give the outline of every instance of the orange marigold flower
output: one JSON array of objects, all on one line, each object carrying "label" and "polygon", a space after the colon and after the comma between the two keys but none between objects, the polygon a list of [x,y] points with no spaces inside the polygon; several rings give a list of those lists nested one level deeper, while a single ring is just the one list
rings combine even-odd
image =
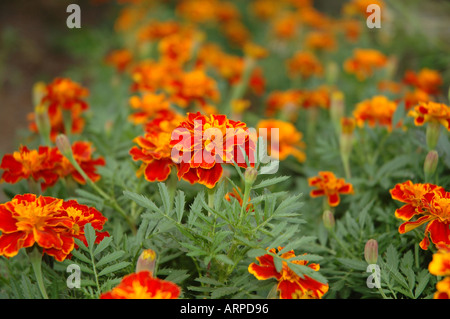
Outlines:
[{"label": "orange marigold flower", "polygon": [[441,75],[438,71],[427,68],[422,68],[419,72],[415,72],[410,70],[406,71],[403,80],[404,83],[410,85],[427,93],[432,95],[436,94],[440,92],[440,86],[444,83]]},{"label": "orange marigold flower", "polygon": [[437,290],[434,295],[434,299],[450,299],[450,246],[443,245],[438,247],[438,251],[433,254],[433,258],[428,267],[430,274],[437,276],[445,276],[445,278],[437,283],[436,288]]},{"label": "orange marigold flower", "polygon": [[429,122],[439,123],[443,125],[450,132],[450,107],[442,103],[433,102],[432,100],[427,102],[422,102],[413,109],[409,111],[408,115],[414,117],[414,123],[418,126],[422,126],[424,123]]},{"label": "orange marigold flower", "polygon": [[0,169],[4,170],[1,177],[1,182],[5,182],[13,184],[18,182],[23,179],[32,179],[36,182],[41,183],[41,188],[43,191],[49,187],[53,186],[57,181],[59,177],[55,170],[55,165],[61,161],[62,157],[56,148],[50,148],[46,146],[41,146],[36,150],[30,150],[25,146],[21,146],[20,149],[12,154],[5,154],[0,165]]},{"label": "orange marigold flower", "polygon": [[297,15],[293,13],[287,13],[289,14],[284,14],[277,18],[277,19],[274,23],[273,27],[273,31],[276,38],[286,39],[290,39],[294,37],[297,33],[300,23],[299,19]]},{"label": "orange marigold flower", "polygon": [[344,70],[349,73],[355,74],[358,80],[362,81],[373,75],[376,70],[382,68],[386,66],[388,61],[387,57],[379,51],[372,49],[361,49],[359,48],[354,50],[353,56],[344,61]]},{"label": "orange marigold flower", "polygon": [[116,49],[106,55],[105,59],[105,63],[112,66],[116,68],[119,73],[123,72],[129,67],[133,60],[133,56],[131,52],[127,49]]},{"label": "orange marigold flower", "polygon": [[335,37],[331,32],[325,31],[312,31],[308,33],[305,39],[305,47],[311,50],[322,51],[332,51],[336,49],[337,45]]},{"label": "orange marigold flower", "polygon": [[393,101],[390,101],[387,97],[383,96],[374,96],[373,98],[365,100],[357,104],[355,110],[353,111],[353,115],[357,122],[357,125],[361,127],[367,122],[370,127],[374,127],[377,125],[387,127],[388,130],[392,130],[392,118],[397,108],[397,103]]},{"label": "orange marigold flower", "polygon": [[154,118],[158,112],[164,110],[168,110],[170,107],[170,102],[167,98],[165,94],[161,93],[159,94],[151,92],[145,92],[141,97],[136,95],[131,97],[129,101],[132,108],[139,111],[134,113],[129,116],[129,120],[135,124],[143,124],[147,123],[150,119]]},{"label": "orange marigold flower", "polygon": [[23,195],[17,195],[10,201],[0,205],[0,230],[2,233],[0,236],[0,255],[10,258],[18,254],[20,249],[31,247],[35,244],[43,248],[43,252],[55,257],[56,260],[62,261],[67,257],[74,247],[74,239],[70,235],[74,223],[72,219],[66,216],[61,215],[63,200],[51,197],[41,196],[37,197],[33,194],[25,194]]},{"label": "orange marigold flower", "polygon": [[[97,166],[103,166],[106,164],[104,158],[100,156],[101,157],[94,158],[92,157],[94,149],[91,143],[82,141],[77,141],[72,144],[72,150],[73,156],[75,160],[90,179],[94,182],[98,181],[101,176],[97,172]],[[79,173],[66,157],[62,157],[62,160],[60,161],[55,169],[59,176],[64,177],[70,176],[77,182],[81,184],[85,184],[86,182],[82,175]]]},{"label": "orange marigold flower", "polygon": [[320,107],[326,109],[330,107],[331,100],[332,88],[326,85],[322,85],[315,89],[304,90],[301,95],[300,104],[302,108]]},{"label": "orange marigold flower", "polygon": [[[275,119],[269,119],[265,120],[260,120],[257,125],[257,129],[260,137],[261,135],[267,142],[268,149],[270,150],[270,156],[279,160],[284,160],[290,155],[294,156],[299,162],[304,162],[306,159],[306,154],[302,151],[306,146],[302,140],[303,134],[299,131],[296,128],[292,123]],[[278,129],[278,137],[275,131],[272,129]]]},{"label": "orange marigold flower", "polygon": [[414,107],[418,105],[422,102],[427,102],[431,101],[431,98],[429,94],[421,90],[417,89],[414,89],[416,90],[406,92],[402,98],[404,102],[405,108],[407,110],[409,110]]},{"label": "orange marigold flower", "polygon": [[172,101],[181,107],[186,107],[192,103],[205,104],[209,100],[216,102],[220,99],[220,92],[217,87],[215,80],[207,75],[203,69],[196,69],[195,70],[182,73],[180,76],[172,81],[168,90]]},{"label": "orange marigold flower", "polygon": [[46,94],[42,98],[41,103],[48,103],[49,107],[56,106],[60,107],[63,109],[70,110],[75,107],[79,106],[82,111],[86,110],[88,106],[84,99],[89,95],[89,91],[78,83],[75,82],[68,78],[55,78],[53,82],[47,85],[46,90]]},{"label": "orange marigold flower", "polygon": [[184,118],[178,114],[167,110],[160,112],[156,118],[146,124],[145,128],[146,132],[144,136],[137,137],[133,141],[139,145],[133,147],[130,151],[133,161],[143,161],[137,172],[138,177],[144,174],[146,180],[152,182],[157,181],[163,181],[167,179],[170,174],[172,168],[175,164],[171,158],[171,149],[170,144],[172,131],[177,127]]},{"label": "orange marigold flower", "polygon": [[165,37],[160,40],[158,44],[158,48],[160,55],[161,60],[165,59],[169,62],[166,63],[176,63],[181,65],[187,62],[191,57],[191,52],[194,45],[195,39],[195,34],[192,32],[179,32]]},{"label": "orange marigold flower", "polygon": [[[225,115],[217,114],[212,114],[208,117],[198,112],[196,113],[189,113],[186,119],[173,131],[172,138],[170,145],[173,149],[172,156],[173,161],[178,164],[178,178],[186,180],[192,184],[197,183],[203,184],[209,188],[213,188],[220,178],[223,172],[222,163],[229,164],[237,163],[240,167],[247,167],[245,156],[247,156],[251,164],[254,163],[254,156],[255,142],[248,129],[245,123],[228,119]],[[240,148],[244,149],[245,155],[242,153]]]},{"label": "orange marigold flower", "polygon": [[266,20],[268,20],[276,16],[279,11],[281,7],[281,4],[272,0],[257,0],[253,1],[249,4],[251,12],[259,19]]},{"label": "orange marigold flower", "polygon": [[209,21],[214,21],[216,18],[216,12],[218,1],[214,0],[182,0],[177,4],[176,9],[176,13],[191,22],[198,23],[205,23]]},{"label": "orange marigold flower", "polygon": [[243,22],[237,19],[233,19],[222,24],[221,27],[223,33],[228,40],[231,44],[236,46],[243,47],[250,39],[251,35],[249,30]]},{"label": "orange marigold flower", "polygon": [[382,13],[385,6],[384,1],[380,0],[352,0],[348,2],[342,7],[342,13],[345,15],[351,16],[358,15],[367,17],[372,13],[368,12],[367,11],[367,7],[372,4],[378,5],[381,9]]},{"label": "orange marigold flower", "polygon": [[442,191],[444,188],[428,183],[423,184],[421,183],[414,183],[409,180],[403,183],[396,184],[395,187],[390,190],[391,197],[396,200],[406,204],[399,208],[395,212],[395,216],[400,219],[407,221],[411,219],[415,215],[423,212],[423,199],[424,195],[435,190]]},{"label": "orange marigold flower", "polygon": [[137,35],[139,42],[152,41],[157,41],[174,34],[178,33],[182,28],[178,22],[170,20],[166,21],[152,21],[144,26],[139,30]]},{"label": "orange marigold flower", "polygon": [[175,284],[171,282],[152,277],[151,273],[147,271],[140,271],[140,272],[131,274],[124,277],[118,286],[117,286],[110,291],[102,294],[99,299],[177,299],[181,293],[181,289]]},{"label": "orange marigold flower", "polygon": [[[421,249],[427,250],[430,243],[428,236],[434,244],[439,245],[441,244],[450,245],[450,192],[446,192],[442,187],[431,184],[414,184],[410,181],[401,184],[397,184],[391,191],[392,198],[407,204],[396,211],[396,217],[406,221],[399,226],[399,233],[403,234],[424,224],[428,223],[425,229],[424,237],[420,244]],[[418,219],[411,221],[411,218],[417,215]]]},{"label": "orange marigold flower", "polygon": [[152,60],[145,60],[137,63],[131,71],[132,78],[133,82],[131,86],[131,92],[141,91],[145,92],[146,91],[155,92],[159,90],[166,90],[171,82],[183,72],[179,65],[175,63],[171,63],[166,60],[156,62]]},{"label": "orange marigold flower", "polygon": [[308,179],[308,185],[317,188],[310,192],[310,196],[314,198],[321,196],[327,196],[328,203],[331,207],[335,207],[339,205],[340,201],[340,194],[353,194],[354,192],[352,184],[348,183],[347,184],[343,178],[337,178],[333,172],[325,171],[321,171],[318,176],[312,177]]},{"label": "orange marigold flower", "polygon": [[[282,261],[282,268],[279,272],[275,266],[273,254],[278,254],[275,248],[269,250],[270,253],[256,258],[260,264],[252,263],[248,266],[248,271],[252,274],[259,280],[264,280],[274,278],[278,280],[277,289],[280,293],[280,299],[321,299],[324,294],[329,291],[329,286],[305,275],[302,277],[298,275],[291,269],[289,267],[286,261]],[[310,263],[306,260],[293,260],[292,263],[309,267],[315,271],[319,271],[321,265],[313,263]],[[291,250],[280,255],[280,258],[287,260],[295,257],[295,252]],[[278,251],[282,251],[282,247],[278,247]]]},{"label": "orange marigold flower", "polygon": [[299,75],[303,78],[307,79],[313,76],[323,76],[323,67],[319,60],[312,52],[305,51],[298,51],[293,57],[287,61],[287,65],[289,73],[291,77],[295,77]]},{"label": "orange marigold flower", "polygon": [[267,104],[266,111],[266,115],[269,117],[274,117],[279,112],[281,112],[289,114],[291,119],[295,120],[298,114],[297,110],[301,106],[300,103],[305,93],[299,90],[291,89],[284,91],[273,91],[268,95],[266,103]]}]

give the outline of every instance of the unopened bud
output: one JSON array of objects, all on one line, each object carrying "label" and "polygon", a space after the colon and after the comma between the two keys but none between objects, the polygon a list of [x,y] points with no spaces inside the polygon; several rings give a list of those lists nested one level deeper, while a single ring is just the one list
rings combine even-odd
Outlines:
[{"label": "unopened bud", "polygon": [[258,174],[257,170],[253,167],[247,167],[244,173],[244,175],[245,183],[251,185],[255,182]]},{"label": "unopened bud", "polygon": [[378,244],[376,240],[372,239],[371,239],[366,242],[366,243],[364,251],[364,255],[365,259],[368,264],[376,264],[378,256]]},{"label": "unopened bud", "polygon": [[331,62],[327,64],[326,77],[327,82],[329,85],[333,85],[335,84],[339,74],[339,68],[336,62]]},{"label": "unopened bud", "polygon": [[329,210],[325,210],[322,217],[323,219],[323,223],[325,228],[329,230],[333,229],[335,225],[335,221],[333,213]]},{"label": "unopened bud", "polygon": [[424,170],[425,176],[430,176],[434,174],[436,170],[439,158],[439,157],[438,153],[434,150],[430,150],[432,151],[429,151],[425,159],[424,164]]},{"label": "unopened bud", "polygon": [[441,126],[439,122],[429,122],[427,126],[426,133],[426,140],[429,151],[435,149],[439,139],[440,131],[440,126]]},{"label": "unopened bud", "polygon": [[156,254],[154,250],[150,249],[145,249],[141,254],[138,259],[136,266],[136,273],[143,271],[149,271],[152,275],[152,277],[155,270],[156,262]]},{"label": "unopened bud", "polygon": [[70,158],[72,154],[72,149],[71,144],[69,140],[65,134],[59,134],[56,138],[55,143],[60,152],[65,156],[65,157]]}]

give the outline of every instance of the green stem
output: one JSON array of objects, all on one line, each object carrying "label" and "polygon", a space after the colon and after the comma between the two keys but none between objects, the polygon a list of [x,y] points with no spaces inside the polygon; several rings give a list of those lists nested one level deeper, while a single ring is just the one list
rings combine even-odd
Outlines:
[{"label": "green stem", "polygon": [[63,115],[63,119],[65,134],[68,138],[70,137],[72,130],[72,115],[70,110],[62,110]]},{"label": "green stem", "polygon": [[46,291],[43,279],[42,270],[42,253],[39,248],[36,246],[32,248],[32,249],[28,251],[28,255],[38,284],[39,289],[44,299],[49,299],[49,298]]}]

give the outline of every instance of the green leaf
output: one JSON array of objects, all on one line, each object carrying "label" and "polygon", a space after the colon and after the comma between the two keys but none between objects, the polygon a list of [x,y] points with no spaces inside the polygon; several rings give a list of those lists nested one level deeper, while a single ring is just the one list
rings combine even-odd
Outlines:
[{"label": "green leaf", "polygon": [[97,263],[96,265],[97,267],[101,267],[109,263],[114,262],[120,258],[125,254],[125,251],[119,250],[111,253],[102,257]]},{"label": "green leaf", "polygon": [[227,256],[223,254],[219,254],[215,256],[215,260],[216,258],[217,260],[229,265],[233,266],[234,264],[233,260],[232,260]]},{"label": "green leaf", "polygon": [[170,196],[166,185],[164,184],[166,183],[158,183],[159,193],[160,193],[163,204],[164,210],[168,216],[169,213],[170,214],[171,205]]},{"label": "green leaf", "polygon": [[417,299],[421,294],[425,288],[426,288],[431,277],[431,276],[426,268],[418,275],[418,283],[415,290],[414,295],[415,298]]},{"label": "green leaf", "polygon": [[88,245],[89,250],[92,251],[95,243],[96,236],[95,231],[91,224],[89,223],[87,223],[84,228],[85,237]]},{"label": "green leaf", "polygon": [[252,249],[247,252],[247,255],[252,258],[254,258],[262,256],[266,254],[267,254],[267,250],[260,248],[255,248],[257,249]]},{"label": "green leaf", "polygon": [[71,252],[73,256],[79,260],[84,262],[88,264],[91,264],[91,260],[83,254],[77,250],[75,249],[73,250],[71,251],[73,252]]},{"label": "green leaf", "polygon": [[130,262],[123,261],[121,262],[120,262],[104,268],[99,274],[98,272],[98,276],[102,276],[110,274],[126,267],[130,265]]},{"label": "green leaf", "polygon": [[177,195],[175,198],[175,208],[177,219],[178,222],[181,223],[184,212],[185,204],[185,195],[183,191],[179,190],[178,189]]},{"label": "green leaf", "polygon": [[142,195],[132,192],[128,191],[124,191],[123,194],[128,198],[132,200],[138,204],[139,205],[152,211],[162,213],[155,203],[146,197]]},{"label": "green leaf", "polygon": [[95,256],[99,254],[105,249],[109,246],[113,239],[112,237],[104,237],[100,243],[98,244],[93,253],[94,257]]},{"label": "green leaf", "polygon": [[232,287],[222,287],[216,288],[212,291],[211,296],[212,299],[216,299],[221,298],[228,295],[235,293],[240,290],[239,289],[239,288],[231,286]]},{"label": "green leaf", "polygon": [[276,177],[264,180],[257,184],[253,186],[252,185],[252,189],[256,189],[268,187],[272,185],[280,183],[290,178],[290,176],[279,176],[277,177]]},{"label": "green leaf", "polygon": [[357,260],[345,258],[337,258],[338,261],[342,264],[350,269],[361,271],[366,271],[368,266],[367,262],[361,260]]}]

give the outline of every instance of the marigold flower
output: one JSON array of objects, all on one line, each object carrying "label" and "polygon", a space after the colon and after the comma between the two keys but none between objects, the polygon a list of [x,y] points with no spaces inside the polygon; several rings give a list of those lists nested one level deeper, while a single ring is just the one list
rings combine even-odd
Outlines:
[{"label": "marigold flower", "polygon": [[450,132],[450,107],[442,103],[433,102],[432,100],[427,102],[422,102],[409,111],[408,115],[414,117],[414,121],[415,125],[420,126],[427,122],[438,123],[442,124]]},{"label": "marigold flower", "polygon": [[297,34],[297,30],[299,25],[299,20],[298,16],[293,13],[287,13],[289,14],[284,14],[275,21],[273,26],[274,34],[276,38],[285,39],[291,39]]},{"label": "marigold flower", "polygon": [[145,128],[146,132],[144,136],[137,137],[133,141],[139,145],[133,147],[129,152],[134,161],[142,161],[142,163],[136,174],[139,178],[143,173],[146,180],[152,182],[157,181],[163,181],[167,179],[170,174],[172,167],[176,164],[172,161],[171,154],[171,149],[170,144],[172,131],[178,126],[184,117],[173,112],[167,111],[161,111],[156,118],[146,124]]},{"label": "marigold flower", "polygon": [[51,197],[41,196],[37,197],[33,194],[25,194],[23,195],[17,195],[10,201],[4,204],[0,204],[0,230],[2,233],[0,236],[0,255],[10,258],[18,254],[20,249],[31,247],[35,244],[43,248],[43,252],[55,257],[56,260],[62,261],[67,257],[74,247],[74,239],[70,235],[74,222],[70,217],[61,215],[63,200]]},{"label": "marigold flower", "polygon": [[221,27],[223,33],[228,40],[231,44],[239,47],[243,47],[250,39],[250,32],[246,26],[243,22],[237,19],[234,19],[222,24]]},{"label": "marigold flower", "polygon": [[46,94],[42,98],[41,103],[48,103],[49,107],[56,106],[60,107],[66,110],[70,110],[75,107],[75,108],[80,107],[81,111],[88,109],[88,105],[84,99],[89,95],[88,89],[82,87],[79,83],[75,82],[68,78],[56,78],[51,83],[47,85],[46,90]]},{"label": "marigold flower", "polygon": [[[267,142],[268,149],[270,150],[270,156],[279,160],[284,160],[290,155],[294,156],[299,162],[304,162],[306,159],[306,154],[302,151],[307,146],[302,140],[303,134],[299,131],[296,128],[292,123],[275,119],[269,119],[265,120],[260,120],[257,125],[257,129],[260,136],[264,137]],[[273,129],[278,129],[278,138],[274,134]]]},{"label": "marigold flower", "polygon": [[445,276],[445,278],[437,283],[436,288],[437,290],[434,295],[434,299],[450,299],[450,246],[440,245],[442,246],[438,246],[438,251],[433,254],[433,258],[428,267],[430,274],[437,276]]},{"label": "marigold flower", "polygon": [[161,60],[165,59],[169,62],[166,63],[174,63],[182,65],[188,61],[191,57],[192,53],[192,49],[194,45],[195,39],[195,34],[192,32],[179,32],[165,37],[160,40],[158,44],[158,48],[160,55]]},{"label": "marigold flower", "polygon": [[168,20],[166,21],[151,21],[147,24],[139,29],[137,37],[139,42],[152,41],[157,41],[169,36],[178,33],[183,29],[177,21]]},{"label": "marigold flower", "polygon": [[344,70],[349,73],[354,74],[361,81],[365,80],[369,77],[372,76],[375,71],[386,66],[388,61],[387,57],[379,51],[372,49],[361,49],[359,48],[354,50],[353,56],[344,61]]},{"label": "marigold flower", "polygon": [[[407,204],[396,210],[395,214],[397,218],[404,220],[405,222],[399,226],[399,233],[403,234],[424,224],[428,223],[425,229],[425,236],[421,242],[420,247],[425,250],[429,248],[429,237],[434,244],[450,244],[450,232],[449,228],[450,222],[450,192],[446,192],[444,188],[431,184],[414,184],[410,180],[397,185],[390,191],[392,198]],[[411,219],[417,215],[418,218],[412,222]]]},{"label": "marigold flower", "polygon": [[175,284],[171,282],[152,277],[150,272],[146,271],[140,271],[140,272],[131,274],[124,277],[118,286],[117,286],[110,291],[102,294],[99,299],[177,299],[181,293],[181,289]]},{"label": "marigold flower", "polygon": [[406,92],[402,98],[404,102],[405,108],[407,110],[409,110],[414,107],[418,105],[422,102],[424,103],[432,100],[430,95],[423,91],[418,89],[414,89],[416,90]]},{"label": "marigold flower", "polygon": [[[245,123],[228,119],[225,115],[217,114],[212,114],[208,117],[199,112],[195,113],[188,113],[187,117],[173,132],[170,144],[172,148],[172,160],[178,164],[178,174],[179,179],[183,178],[192,184],[197,183],[203,184],[209,188],[213,188],[220,178],[223,172],[222,163],[229,164],[235,163],[241,167],[248,167],[244,157],[247,156],[250,163],[254,163],[253,155],[255,147],[255,143]],[[242,154],[241,147],[246,154]]]},{"label": "marigold flower", "polygon": [[4,170],[1,176],[1,182],[5,182],[13,184],[18,182],[23,179],[32,179],[36,182],[41,183],[41,188],[43,191],[49,187],[53,186],[57,181],[59,177],[55,170],[55,165],[61,161],[62,157],[58,150],[56,149],[45,146],[41,146],[36,150],[30,150],[25,146],[21,146],[18,151],[17,151],[12,154],[5,154],[0,165],[0,169]]},{"label": "marigold flower", "polygon": [[267,98],[266,103],[266,116],[270,117],[274,117],[279,112],[287,113],[289,115],[289,119],[294,120],[298,117],[298,107],[299,109],[304,98],[304,92],[299,90],[291,89],[290,90],[282,91],[277,90],[270,92]]},{"label": "marigold flower", "polygon": [[319,107],[327,109],[330,107],[331,101],[331,96],[333,91],[332,88],[326,85],[322,85],[317,88],[313,89],[305,90],[304,89],[301,95],[300,104],[303,108]]},{"label": "marigold flower", "polygon": [[348,2],[342,7],[342,13],[345,15],[351,16],[358,15],[366,17],[370,15],[371,13],[366,11],[368,6],[373,4],[378,5],[381,9],[385,8],[385,4],[384,1],[380,0],[352,0]]},{"label": "marigold flower", "polygon": [[[252,263],[248,266],[248,271],[252,274],[259,280],[264,280],[274,278],[278,280],[277,289],[280,293],[280,299],[321,299],[324,294],[329,290],[329,286],[309,277],[310,276],[305,275],[301,277],[295,273],[292,269],[290,269],[286,261],[282,261],[282,268],[279,272],[275,267],[273,254],[278,254],[275,248],[269,250],[270,254],[266,254],[256,258],[260,264]],[[319,271],[321,265],[313,263],[310,263],[306,260],[293,260],[292,263],[309,267],[315,271]],[[291,250],[280,255],[280,257],[287,260],[295,257],[295,252]],[[282,247],[278,247],[278,251],[282,251]]]},{"label": "marigold flower", "polygon": [[133,56],[131,52],[127,49],[118,49],[110,52],[106,55],[105,59],[105,63],[112,66],[116,68],[117,71],[121,73],[123,72],[129,67],[133,60]]},{"label": "marigold flower", "polygon": [[209,21],[213,21],[216,19],[216,15],[217,5],[218,1],[214,0],[182,0],[177,4],[176,9],[176,13],[185,18],[189,21],[196,23],[205,23]]},{"label": "marigold flower", "polygon": [[131,71],[131,74],[133,82],[131,86],[131,91],[135,92],[139,91],[144,92],[148,91],[151,92],[155,92],[159,90],[166,90],[174,79],[182,74],[182,70],[179,64],[171,63],[166,60],[162,60],[158,62],[151,60],[145,60],[136,64]]},{"label": "marigold flower", "polygon": [[259,19],[264,20],[268,20],[276,16],[279,11],[281,7],[280,3],[272,0],[257,0],[253,1],[249,4],[251,12]]},{"label": "marigold flower", "polygon": [[311,50],[320,51],[332,51],[336,49],[337,45],[335,37],[331,32],[325,31],[312,31],[307,34],[305,41],[305,47]]},{"label": "marigold flower", "polygon": [[323,76],[323,67],[317,57],[311,52],[298,51],[292,58],[287,61],[287,65],[290,76],[293,77],[300,75],[303,79],[307,79],[313,76]]},{"label": "marigold flower", "polygon": [[440,86],[444,83],[441,74],[437,70],[433,70],[428,68],[422,68],[419,72],[415,72],[410,70],[406,71],[403,80],[404,83],[410,85],[431,95],[436,94],[440,92]]},{"label": "marigold flower", "polygon": [[138,111],[130,115],[128,118],[132,123],[137,124],[144,124],[153,118],[161,111],[170,109],[170,102],[167,97],[163,92],[159,94],[151,92],[146,92],[141,96],[132,96],[129,101],[132,108],[138,110]]},{"label": "marigold flower", "polygon": [[328,201],[329,206],[334,207],[338,206],[340,202],[340,194],[353,194],[354,192],[352,184],[348,183],[347,184],[343,178],[337,178],[333,172],[325,171],[321,171],[318,176],[308,178],[308,184],[313,187],[318,188],[311,191],[310,196],[314,198],[321,196],[326,196]]},{"label": "marigold flower", "polygon": [[180,76],[172,81],[168,90],[172,101],[181,107],[186,107],[191,103],[205,104],[209,101],[217,102],[220,97],[220,93],[217,87],[215,80],[207,75],[202,69],[196,69],[195,70],[182,73]]},{"label": "marigold flower", "polygon": [[370,127],[374,127],[377,125],[386,127],[389,131],[392,130],[392,118],[397,108],[397,103],[393,101],[390,101],[387,97],[383,96],[375,96],[370,99],[365,100],[357,104],[353,114],[358,126],[362,127],[367,122]]}]

